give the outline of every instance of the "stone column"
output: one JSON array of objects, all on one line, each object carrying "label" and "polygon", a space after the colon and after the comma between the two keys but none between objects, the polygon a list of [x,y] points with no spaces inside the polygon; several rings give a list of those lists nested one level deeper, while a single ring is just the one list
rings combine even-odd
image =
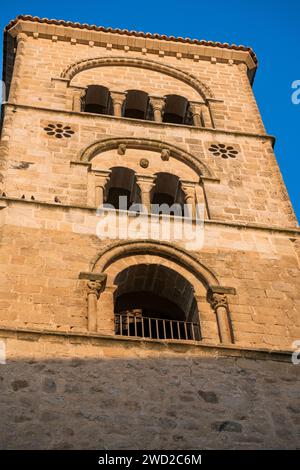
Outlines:
[{"label": "stone column", "polygon": [[117,288],[116,284],[115,285],[107,286],[101,295],[99,302],[99,306],[97,314],[97,329],[98,333],[105,335],[109,335],[110,336],[115,334],[115,326],[114,303],[114,294]]},{"label": "stone column", "polygon": [[78,279],[83,279],[87,280],[87,286],[88,290],[87,292],[88,314],[88,331],[97,331],[97,308],[98,300],[105,287],[106,281],[106,274],[102,273],[101,274],[89,273],[85,273],[81,272]]},{"label": "stone column", "polygon": [[220,342],[224,344],[233,344],[233,338],[231,324],[229,316],[229,309],[228,305],[227,296],[221,291],[217,292],[211,288],[208,292],[208,300],[216,315],[219,334]]},{"label": "stone column", "polygon": [[165,98],[156,96],[150,96],[149,99],[150,105],[152,106],[154,114],[154,118],[155,122],[162,122],[163,115],[163,111],[165,104]]},{"label": "stone column", "polygon": [[193,219],[195,219],[196,215],[195,194],[195,183],[180,179],[181,185],[181,187],[184,193],[185,199],[185,204],[189,206],[188,208],[189,210],[189,216]]},{"label": "stone column", "polygon": [[109,179],[111,172],[110,170],[94,170],[95,184],[95,206],[98,207],[102,205],[103,205],[105,196],[105,188],[109,180]]},{"label": "stone column", "polygon": [[147,213],[151,213],[151,191],[155,184],[155,180],[156,178],[152,176],[136,174],[136,177],[137,183],[141,191],[141,199],[143,207],[149,212]]},{"label": "stone column", "polygon": [[197,127],[203,127],[202,122],[202,103],[191,101],[190,104],[190,110],[193,117],[194,126]]},{"label": "stone column", "polygon": [[113,105],[114,115],[114,116],[118,117],[122,117],[122,107],[124,102],[126,98],[126,92],[115,91],[111,91],[111,97]]},{"label": "stone column", "polygon": [[25,44],[28,38],[26,34],[21,32],[17,36],[17,48],[14,65],[13,71],[13,75],[11,84],[10,91],[9,101],[16,103],[19,97],[18,94],[19,90],[22,85],[22,66],[23,58],[25,54]]},{"label": "stone column", "polygon": [[81,112],[83,110],[82,107],[83,101],[82,101],[85,96],[86,92],[85,90],[75,90],[73,96],[73,111],[77,112]]}]

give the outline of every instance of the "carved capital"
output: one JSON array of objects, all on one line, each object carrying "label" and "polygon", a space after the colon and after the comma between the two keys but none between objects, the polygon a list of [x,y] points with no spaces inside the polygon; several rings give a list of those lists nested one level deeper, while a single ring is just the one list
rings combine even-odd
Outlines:
[{"label": "carved capital", "polygon": [[184,193],[186,202],[192,198],[194,199],[195,197],[195,183],[193,182],[182,180],[180,178],[181,187]]},{"label": "carved capital", "polygon": [[224,309],[228,310],[228,304],[227,297],[226,295],[222,293],[218,293],[210,291],[208,294],[208,300],[213,309],[216,311],[221,307],[226,308]]},{"label": "carved capital", "polygon": [[165,98],[163,97],[154,96],[150,96],[149,99],[149,101],[154,111],[157,110],[162,111],[164,107],[165,103]]},{"label": "carved capital", "polygon": [[201,109],[203,104],[204,103],[200,103],[191,101],[190,104],[190,109],[191,113],[193,116],[198,115],[200,116],[202,111]]},{"label": "carved capital", "polygon": [[87,295],[94,294],[92,295],[96,295],[97,299],[100,297],[101,291],[102,293],[105,287],[105,282],[103,279],[102,281],[98,280],[88,280],[87,283],[88,290]]},{"label": "carved capital", "polygon": [[107,275],[104,273],[99,274],[91,273],[87,273],[81,272],[79,275],[79,279],[83,279],[87,280],[87,286],[88,290],[87,294],[88,296],[92,294],[96,296],[98,300],[100,295],[104,290],[106,285]]},{"label": "carved capital", "polygon": [[122,105],[125,99],[127,94],[126,92],[116,91],[111,91],[110,94],[111,94],[111,98],[113,102],[114,106],[116,104],[123,106]]},{"label": "carved capital", "polygon": [[139,186],[142,192],[150,192],[150,191],[153,187],[155,184],[156,177],[150,176],[151,175],[146,175],[136,174],[136,177],[137,183]]}]

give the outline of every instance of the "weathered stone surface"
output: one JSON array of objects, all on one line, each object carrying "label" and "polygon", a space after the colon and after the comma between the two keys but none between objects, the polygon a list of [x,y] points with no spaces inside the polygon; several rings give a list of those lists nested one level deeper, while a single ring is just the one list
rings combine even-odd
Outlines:
[{"label": "weathered stone surface", "polygon": [[[1,365],[0,448],[70,449],[256,448],[299,448],[299,369],[280,350],[294,351],[293,341],[300,339],[300,231],[273,152],[273,139],[267,135],[248,79],[256,67],[251,54],[247,51],[185,43],[152,39],[133,38],[128,34],[110,33],[109,46],[104,32],[23,20],[16,50],[10,44],[19,27],[7,32],[7,84],[10,89],[9,103],[5,105],[0,147],[1,172],[0,203],[0,324],[7,363]],[[187,203],[204,205],[204,240],[201,246],[186,248],[186,240],[151,240],[133,229],[132,238],[97,236],[97,227],[101,217],[94,209],[108,198],[113,167],[130,169],[134,177],[127,186],[136,190],[135,196],[149,207],[159,173],[176,179],[176,193]],[[135,295],[151,286],[151,293],[159,294],[200,323],[202,349],[192,343],[123,340],[117,339],[115,324],[117,277],[120,290],[127,284]],[[126,118],[121,114],[128,90],[142,90],[150,96],[154,120]],[[82,106],[88,85],[101,85],[111,91],[112,114],[85,113]],[[186,97],[192,115],[182,125],[162,121],[168,94]],[[101,340],[99,334],[115,337]]]},{"label": "weathered stone surface", "polygon": [[[240,448],[279,448],[294,449],[300,446],[298,436],[300,430],[299,407],[300,368],[290,362],[274,362],[275,358],[239,359],[230,356],[217,359],[214,353],[209,354],[201,349],[187,349],[183,352],[163,353],[164,347],[154,349],[150,344],[140,348],[133,341],[125,345],[124,341],[99,339],[97,344],[73,344],[66,338],[62,347],[42,336],[36,343],[38,347],[32,355],[30,361],[17,358],[16,343],[21,349],[28,341],[9,339],[7,349],[11,359],[1,370],[3,381],[0,408],[2,430],[0,434],[1,448],[39,448],[140,449]],[[11,379],[21,375],[23,381],[30,383],[30,393],[28,386],[12,394]],[[112,359],[99,355],[107,347],[119,349],[120,355]],[[45,381],[52,392],[42,392]],[[293,381],[285,381],[286,375],[294,376]],[[45,377],[45,370],[51,370],[51,377]],[[79,356],[80,366],[73,368]],[[177,381],[170,380],[174,374],[175,369]],[[272,384],[265,380],[269,377],[273,378]],[[45,366],[37,369],[36,364]]]}]

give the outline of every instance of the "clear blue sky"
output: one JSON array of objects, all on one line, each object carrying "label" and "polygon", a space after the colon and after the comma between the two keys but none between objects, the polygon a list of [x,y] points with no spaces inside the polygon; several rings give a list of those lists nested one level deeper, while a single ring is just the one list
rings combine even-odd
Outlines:
[{"label": "clear blue sky", "polygon": [[13,18],[19,14],[29,14],[43,17],[68,20],[113,27],[139,30],[148,32],[240,44],[253,47],[259,58],[259,67],[256,77],[254,89],[268,133],[276,136],[277,140],[275,151],[282,173],[299,220],[300,216],[299,180],[300,168],[298,136],[300,132],[300,105],[293,105],[291,101],[291,83],[295,80],[300,80],[300,0],[210,0],[181,0],[153,0],[99,1],[84,0],[79,2],[56,0],[45,2],[39,0],[15,1],[2,3],[0,20],[2,29]]}]

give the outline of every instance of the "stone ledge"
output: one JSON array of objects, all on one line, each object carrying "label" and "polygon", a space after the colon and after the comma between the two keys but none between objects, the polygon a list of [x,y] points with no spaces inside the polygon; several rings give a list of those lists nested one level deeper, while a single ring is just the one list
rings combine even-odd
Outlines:
[{"label": "stone ledge", "polygon": [[279,362],[291,363],[291,356],[294,351],[282,350],[276,350],[260,348],[254,348],[231,345],[226,346],[194,341],[166,340],[156,340],[148,338],[123,337],[113,336],[107,336],[96,333],[47,330],[6,327],[0,326],[0,338],[10,338],[27,341],[38,341],[43,337],[54,338],[56,342],[59,337],[61,341],[67,340],[78,343],[89,342],[97,346],[102,342],[122,345],[126,348],[132,348],[138,345],[139,347],[178,352],[182,353],[187,352],[195,353],[195,351],[216,357],[230,357],[243,358],[255,360],[269,360]]},{"label": "stone ledge", "polygon": [[79,116],[85,119],[89,118],[109,120],[113,119],[118,121],[130,123],[133,125],[142,125],[156,126],[164,128],[172,127],[189,129],[193,133],[202,132],[209,132],[217,134],[233,135],[239,137],[243,137],[258,138],[266,140],[271,140],[272,146],[274,147],[276,139],[274,136],[267,134],[260,134],[248,132],[236,131],[232,131],[224,129],[209,128],[205,127],[206,128],[184,125],[180,124],[164,123],[153,121],[141,120],[132,118],[120,117],[105,115],[98,115],[91,113],[79,112],[71,110],[55,109],[33,106],[8,102],[8,103],[3,104],[4,110],[6,107],[19,108],[46,112],[57,114],[58,113],[70,115]]},{"label": "stone ledge", "polygon": [[[252,223],[251,224],[247,223],[227,221],[216,220],[210,219],[204,219],[204,224],[211,225],[219,225],[236,228],[240,230],[244,229],[268,231],[274,233],[282,233],[288,236],[292,235],[296,237],[300,236],[300,227],[292,228],[280,227],[272,226],[268,226]],[[76,209],[95,212],[97,209],[96,207],[84,205],[75,205],[42,201],[0,196],[0,210],[9,207],[9,202],[24,203],[33,204],[61,209]]]}]

